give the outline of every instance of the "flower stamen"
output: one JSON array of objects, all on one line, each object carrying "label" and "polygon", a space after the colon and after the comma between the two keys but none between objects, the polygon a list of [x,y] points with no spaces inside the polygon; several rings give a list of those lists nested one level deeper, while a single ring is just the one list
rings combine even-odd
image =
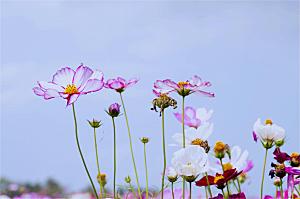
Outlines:
[{"label": "flower stamen", "polygon": [[69,95],[74,94],[78,93],[78,89],[77,88],[74,84],[68,84],[66,88],[65,89],[65,94],[71,94]]},{"label": "flower stamen", "polygon": [[214,178],[214,182],[216,185],[218,181],[224,179],[224,176],[220,175],[218,175]]},{"label": "flower stamen", "polygon": [[268,125],[272,125],[273,123],[271,119],[267,119],[266,121],[265,119],[265,124]]}]

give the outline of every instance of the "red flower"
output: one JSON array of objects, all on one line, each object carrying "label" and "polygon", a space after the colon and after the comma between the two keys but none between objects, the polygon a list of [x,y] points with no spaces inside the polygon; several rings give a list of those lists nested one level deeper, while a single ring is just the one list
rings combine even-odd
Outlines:
[{"label": "red flower", "polygon": [[[225,186],[226,182],[227,182],[230,180],[235,178],[243,172],[241,171],[239,172],[235,169],[231,169],[226,171],[222,174],[218,174],[217,172],[216,176],[212,176],[208,175],[207,177],[205,176],[196,182],[196,186],[208,186],[208,182],[209,184],[210,185],[216,185],[218,189],[223,189]],[[207,179],[208,177],[208,181]]]},{"label": "red flower", "polygon": [[274,157],[274,159],[276,159],[278,163],[283,163],[288,160],[290,160],[290,156],[286,153],[280,151],[280,148],[276,148],[273,153]]}]

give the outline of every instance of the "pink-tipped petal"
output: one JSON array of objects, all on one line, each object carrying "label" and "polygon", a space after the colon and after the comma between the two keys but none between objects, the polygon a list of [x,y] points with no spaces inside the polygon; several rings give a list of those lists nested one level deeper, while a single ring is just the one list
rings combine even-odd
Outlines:
[{"label": "pink-tipped petal", "polygon": [[52,82],[38,81],[38,85],[42,88],[46,90],[48,89],[57,90],[59,92],[63,92],[64,90],[62,87]]},{"label": "pink-tipped petal", "polygon": [[72,84],[73,78],[75,74],[74,70],[70,69],[72,68],[66,67],[64,68],[63,68],[57,71],[56,74],[54,74],[52,82],[53,82],[58,85],[64,87],[65,89],[67,85]]},{"label": "pink-tipped petal", "polygon": [[58,92],[56,91],[58,90],[49,89],[47,90],[46,90],[44,95],[44,99],[48,100],[49,99],[55,98],[60,96]]},{"label": "pink-tipped petal", "polygon": [[118,81],[123,84],[125,85],[126,84],[126,80],[125,79],[121,77],[117,77],[117,81]]},{"label": "pink-tipped petal", "polygon": [[104,84],[103,82],[97,79],[91,79],[89,80],[88,80],[82,92],[80,93],[85,94],[92,92],[95,92],[101,90],[103,88]]},{"label": "pink-tipped petal", "polygon": [[93,71],[88,67],[82,65],[80,66],[76,69],[76,71],[72,81],[75,86],[79,89],[80,89],[80,88],[85,86],[85,84],[92,75],[93,73]]},{"label": "pink-tipped petal", "polygon": [[137,78],[133,78],[129,80],[126,86],[126,88],[128,88],[136,84],[139,80]]},{"label": "pink-tipped petal", "polygon": [[202,82],[201,78],[199,76],[195,75],[191,78],[190,83],[193,85],[200,86]]},{"label": "pink-tipped petal", "polygon": [[175,118],[180,122],[182,122],[182,114],[180,113],[174,113]]},{"label": "pink-tipped petal", "polygon": [[152,90],[154,94],[158,97],[160,97],[160,93],[154,89]]},{"label": "pink-tipped petal", "polygon": [[95,70],[91,77],[89,78],[92,79],[97,79],[101,81],[105,80],[104,79],[104,76],[102,72],[98,70]]},{"label": "pink-tipped petal", "polygon": [[201,94],[208,97],[215,97],[215,94],[211,92],[208,92],[196,89],[196,90],[193,91],[199,94]]},{"label": "pink-tipped petal", "polygon": [[163,80],[163,82],[168,86],[174,89],[179,89],[179,88],[178,84],[173,81],[169,79]]},{"label": "pink-tipped petal", "polygon": [[44,90],[39,87],[34,87],[33,90],[34,93],[39,96],[44,96],[45,92]]},{"label": "pink-tipped petal", "polygon": [[123,88],[126,86],[124,84],[118,81],[116,81],[112,83],[108,86],[111,88],[116,90],[119,89]]},{"label": "pink-tipped petal", "polygon": [[72,94],[72,96],[71,94],[67,100],[67,106],[71,105],[73,103],[77,100],[80,95],[81,94]]}]

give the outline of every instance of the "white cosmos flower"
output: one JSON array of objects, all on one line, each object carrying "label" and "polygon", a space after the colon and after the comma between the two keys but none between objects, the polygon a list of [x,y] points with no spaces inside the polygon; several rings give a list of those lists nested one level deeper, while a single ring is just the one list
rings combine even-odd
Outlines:
[{"label": "white cosmos flower", "polygon": [[[207,140],[212,133],[213,131],[213,124],[208,122],[204,122],[206,123],[202,123],[198,128],[199,129],[192,128],[192,127],[187,129],[185,133],[185,142],[186,146],[191,145],[192,145],[192,141],[197,140],[195,139],[200,139],[204,141]],[[173,140],[177,143],[174,145],[182,147],[181,146],[183,145],[183,137],[182,133],[177,133],[172,136]]]},{"label": "white cosmos flower", "polygon": [[[226,156],[223,161],[223,165],[224,163],[225,167],[229,167],[228,170],[231,167],[236,169],[239,171],[243,170],[247,166],[247,162],[249,154],[247,150],[243,151],[242,150],[239,146],[233,146],[231,149],[231,159],[230,159]],[[222,167],[219,165],[217,172],[219,173],[222,172]]]},{"label": "white cosmos flower", "polygon": [[178,175],[183,176],[191,176],[196,177],[201,173],[205,173],[208,169],[208,163],[207,165],[208,160],[208,156],[207,154],[202,147],[196,146],[191,145],[181,149],[177,151],[173,154],[172,163],[172,165],[178,174]]},{"label": "white cosmos flower", "polygon": [[259,138],[265,147],[269,147],[270,148],[272,147],[274,142],[280,141],[284,140],[285,136],[285,130],[281,127],[275,124],[270,120],[266,120],[264,124],[262,123],[260,118],[258,118],[254,125],[253,130],[255,133]]}]

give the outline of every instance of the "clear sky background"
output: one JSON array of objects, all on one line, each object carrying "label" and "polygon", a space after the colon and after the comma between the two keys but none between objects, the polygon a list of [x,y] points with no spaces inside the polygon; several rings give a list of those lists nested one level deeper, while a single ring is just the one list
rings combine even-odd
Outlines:
[{"label": "clear sky background", "polygon": [[[257,194],[259,190],[263,152],[262,146],[253,142],[251,133],[253,124],[258,117],[264,119],[269,118],[285,128],[287,133],[286,145],[282,148],[288,152],[299,151],[299,9],[297,1],[243,1],[155,2],[142,1],[138,2],[115,2],[88,1],[84,2],[56,1],[1,1],[1,175],[19,181],[41,182],[48,177],[53,177],[71,190],[80,189],[89,184],[78,154],[75,141],[71,108],[65,108],[65,101],[61,99],[46,101],[34,95],[32,89],[37,80],[51,80],[52,76],[60,67],[69,66],[75,68],[81,63],[104,72],[106,79],[120,75],[127,78],[139,77],[141,82],[124,93],[133,136],[134,146],[141,183],[145,184],[144,178],[142,146],[138,138],[147,135],[151,140],[148,145],[149,179],[151,186],[159,187],[162,167],[160,119],[157,113],[150,111],[153,96],[151,89],[156,79],[172,78],[177,81],[187,79],[195,74],[212,82],[211,90],[217,94],[214,99],[194,95],[187,97],[187,104],[196,107],[204,107],[214,110],[213,121],[215,129],[209,140],[210,144],[220,139],[231,145],[238,145],[248,150],[255,166],[250,175],[250,184],[244,186],[249,194]],[[97,131],[102,170],[108,173],[110,186],[112,182],[112,127],[110,119],[104,111],[110,103],[119,102],[118,94],[107,89],[100,92],[80,97],[76,104],[78,116],[80,139],[85,156],[92,174],[96,176],[96,168],[92,130],[86,121],[94,117],[103,121],[104,125]],[[122,183],[125,176],[129,174],[133,176],[124,117],[119,117],[117,121],[118,163],[118,183]],[[166,115],[166,135],[168,144],[172,143],[171,135],[181,130],[180,124],[176,121],[170,108]],[[266,192],[273,193],[272,181],[266,176]],[[175,148],[168,147],[168,164]],[[271,159],[271,154],[268,160],[268,170]]]}]

